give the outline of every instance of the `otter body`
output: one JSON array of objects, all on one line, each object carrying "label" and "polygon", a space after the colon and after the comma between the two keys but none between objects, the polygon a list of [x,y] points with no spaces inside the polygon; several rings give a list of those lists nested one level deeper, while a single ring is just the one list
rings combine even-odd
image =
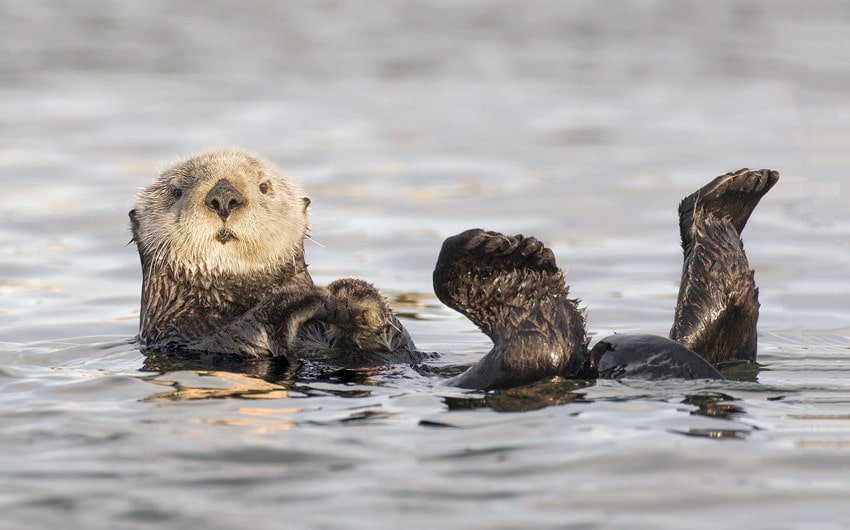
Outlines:
[{"label": "otter body", "polygon": [[[309,199],[271,163],[238,149],[211,152],[190,158],[164,171],[152,185],[141,190],[130,216],[143,274],[139,340],[141,349],[154,352],[207,352],[252,357],[282,357],[291,361],[311,360],[346,368],[420,362],[431,355],[419,352],[379,291],[366,281],[344,277],[324,287],[315,285],[305,264],[303,242],[307,235]],[[739,236],[755,206],[778,179],[776,171],[745,169],[718,177],[680,202],[679,214],[684,263],[674,320],[669,338],[646,335],[617,335],[602,339],[590,350],[584,311],[572,297],[551,251],[535,238],[472,229],[445,240],[433,274],[434,288],[439,300],[470,318],[494,343],[491,351],[448,384],[471,389],[495,389],[519,386],[550,378],[724,378],[717,369],[727,364],[756,361],[758,292]]]},{"label": "otter body", "polygon": [[367,281],[342,278],[325,288],[314,284],[305,264],[303,243],[307,234],[309,197],[269,162],[241,150],[231,149],[209,152],[183,161],[164,171],[152,185],[141,190],[130,214],[133,236],[139,252],[143,275],[139,339],[142,349],[156,351],[203,351],[255,357],[317,358],[333,362],[338,357],[347,360],[360,354],[365,358],[379,357],[385,362],[393,362],[396,354],[406,363],[417,357],[412,340],[393,314],[383,296]]}]

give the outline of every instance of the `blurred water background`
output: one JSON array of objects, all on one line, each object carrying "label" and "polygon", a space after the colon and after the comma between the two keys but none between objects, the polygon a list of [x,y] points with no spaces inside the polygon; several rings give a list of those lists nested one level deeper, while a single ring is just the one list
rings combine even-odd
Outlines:
[{"label": "blurred water background", "polygon": [[[844,528],[850,515],[850,39],[850,4],[839,0],[597,1],[418,1],[269,0],[185,2],[0,0],[0,499],[2,528],[528,528]],[[765,366],[754,382],[692,383],[562,382],[491,394],[456,392],[403,368],[329,381],[300,381],[285,373],[247,374],[222,370],[143,371],[144,357],[127,342],[136,333],[141,275],[126,220],[135,191],[180,156],[230,144],[242,146],[278,163],[312,195],[312,236],[306,252],[315,279],[322,284],[343,275],[365,276],[387,291],[421,349],[443,352],[440,364],[471,362],[490,348],[486,338],[432,295],[430,275],[442,239],[471,226],[536,236],[549,243],[587,309],[592,334],[637,330],[665,334],[671,324],[681,262],[676,221],[677,201],[715,176],[744,166],[777,168],[783,177],[755,212],[743,236],[761,290],[760,359]]]}]

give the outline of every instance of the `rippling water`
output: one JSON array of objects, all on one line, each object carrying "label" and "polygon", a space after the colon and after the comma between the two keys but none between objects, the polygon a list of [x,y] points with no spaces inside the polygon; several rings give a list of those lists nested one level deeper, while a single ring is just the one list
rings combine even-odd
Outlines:
[{"label": "rippling water", "polygon": [[[849,7],[841,1],[405,2],[68,2],[0,0],[0,175],[0,502],[3,528],[277,528],[282,526],[336,528],[658,528],[842,528],[850,515],[850,184]],[[420,348],[444,353],[437,366],[473,361],[488,350],[488,341],[472,325],[435,301],[429,276],[443,237],[472,226],[536,235],[551,245],[588,312],[591,333],[638,330],[665,334],[671,323],[680,266],[676,221],[677,201],[716,175],[745,166],[776,168],[783,176],[753,216],[743,237],[761,289],[760,360],[764,366],[752,382],[560,382],[489,394],[448,389],[406,367],[305,381],[277,367],[175,366],[148,361],[128,343],[137,330],[140,272],[125,218],[136,190],[179,156],[222,145],[240,145],[276,160],[313,198],[311,270],[319,283],[344,275],[365,276],[387,290]]]}]

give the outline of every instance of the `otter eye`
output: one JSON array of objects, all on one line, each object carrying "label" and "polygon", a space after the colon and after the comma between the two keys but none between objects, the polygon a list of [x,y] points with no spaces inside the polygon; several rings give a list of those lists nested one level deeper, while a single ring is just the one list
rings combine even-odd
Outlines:
[{"label": "otter eye", "polygon": [[172,191],[172,195],[174,199],[174,200],[178,200],[182,197],[183,193],[182,189],[176,188]]},{"label": "otter eye", "polygon": [[269,186],[270,187],[268,182],[264,182],[259,185],[259,189],[262,194],[267,194],[269,190]]}]

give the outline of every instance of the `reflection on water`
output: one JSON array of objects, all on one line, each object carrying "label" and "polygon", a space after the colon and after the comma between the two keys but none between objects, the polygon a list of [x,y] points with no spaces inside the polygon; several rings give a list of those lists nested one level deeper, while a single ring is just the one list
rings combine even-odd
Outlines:
[{"label": "reflection on water", "polygon": [[686,396],[682,403],[693,405],[699,407],[691,413],[717,418],[730,419],[737,415],[744,414],[745,410],[741,407],[739,403],[733,403],[737,400],[731,396],[721,393],[714,392],[714,393],[699,394]]},{"label": "reflection on water", "polygon": [[[211,399],[281,399],[289,397],[288,386],[273,384],[254,376],[230,372],[214,371],[212,372],[173,372],[152,377],[143,378],[148,382],[173,388],[172,390],[151,395],[145,400],[150,402],[165,401],[185,401]],[[185,375],[192,375],[188,380]]]},{"label": "reflection on water", "polygon": [[283,359],[270,359],[248,358],[232,355],[198,352],[182,353],[146,352],[142,370],[149,372],[171,372],[188,370],[195,371],[203,371],[234,372],[272,380],[292,378],[296,367],[291,366]]},{"label": "reflection on water", "polygon": [[738,440],[745,439],[750,435],[749,431],[745,430],[719,429],[690,429],[686,431],[681,431],[671,430],[671,432],[693,437],[713,439],[724,440]]},{"label": "reflection on water", "polygon": [[414,320],[447,320],[452,318],[453,314],[447,311],[447,308],[441,304],[433,293],[403,292],[391,296],[389,300],[396,314],[403,318]]},{"label": "reflection on water", "polygon": [[756,362],[742,362],[740,363],[733,363],[723,367],[720,371],[728,380],[744,382],[757,382],[760,371],[766,367]]},{"label": "reflection on water", "polygon": [[[379,377],[393,373],[393,367],[341,369],[317,363],[291,363],[282,358],[266,359],[247,359],[233,355],[206,353],[176,353],[148,352],[142,368],[142,372],[157,372],[157,375],[143,377],[148,382],[173,387],[174,391],[156,394],[146,399],[151,401],[168,400],[174,401],[221,398],[258,399],[273,399],[289,397],[289,392],[294,391],[299,395],[331,394],[341,397],[363,397],[371,394],[367,387],[384,384]],[[328,384],[322,391],[313,388],[317,383]]]},{"label": "reflection on water", "polygon": [[550,406],[587,402],[585,394],[578,391],[592,385],[592,381],[571,381],[559,379],[552,381],[545,381],[522,387],[513,389],[460,396],[445,397],[445,402],[449,410],[461,410],[487,408],[502,412],[519,412],[539,409]]},{"label": "reflection on water", "polygon": [[[696,410],[692,411],[691,414],[723,419],[736,419],[747,412],[734,397],[718,392],[700,394],[694,394],[686,396],[682,403],[698,406]],[[688,436],[703,437],[713,439],[746,439],[750,434],[752,428],[742,429],[720,428],[709,429],[703,428],[694,428],[684,431],[674,431]]]},{"label": "reflection on water", "polygon": [[276,410],[243,408],[238,409],[237,413],[248,417],[242,418],[202,418],[189,419],[189,422],[213,426],[236,427],[252,431],[256,434],[261,435],[271,434],[282,431],[287,431],[297,426],[297,423],[291,420],[270,419],[268,416],[281,416],[290,415],[298,412],[298,409],[274,409]]}]

